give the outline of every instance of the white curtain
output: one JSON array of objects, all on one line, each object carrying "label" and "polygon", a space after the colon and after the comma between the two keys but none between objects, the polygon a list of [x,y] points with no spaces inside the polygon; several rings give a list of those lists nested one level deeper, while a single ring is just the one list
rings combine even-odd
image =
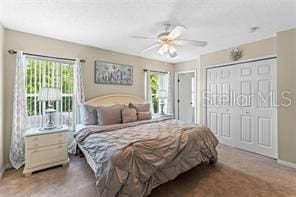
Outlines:
[{"label": "white curtain", "polygon": [[145,70],[145,98],[146,102],[150,104],[150,110],[153,114],[154,113],[152,99],[151,85],[150,81],[151,75],[151,71],[149,70]]},{"label": "white curtain", "polygon": [[168,74],[168,92],[167,107],[167,111],[169,114],[173,114],[174,110],[173,111],[174,106],[173,108],[174,102],[174,81],[173,74],[174,73],[170,72]]},{"label": "white curtain", "polygon": [[24,165],[25,155],[24,132],[29,127],[28,122],[28,118],[26,110],[26,100],[25,77],[25,58],[22,51],[17,51],[16,58],[16,65],[14,85],[13,100],[12,123],[11,141],[10,154],[10,160],[13,167],[17,169]]},{"label": "white curtain", "polygon": [[[84,89],[83,83],[82,66],[80,59],[75,59],[75,63],[73,69],[74,77],[73,81],[74,80],[73,84],[74,86],[73,96],[75,105],[74,106],[73,114],[74,128],[75,129],[76,124],[80,122],[80,105],[85,102]],[[76,152],[77,145],[74,139],[72,139],[72,141],[69,146],[68,148],[68,152],[72,154],[75,154]]]}]

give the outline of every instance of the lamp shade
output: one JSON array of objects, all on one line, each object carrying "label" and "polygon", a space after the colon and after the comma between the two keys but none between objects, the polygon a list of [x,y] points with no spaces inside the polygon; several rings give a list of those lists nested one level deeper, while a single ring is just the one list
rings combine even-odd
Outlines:
[{"label": "lamp shade", "polygon": [[167,90],[158,90],[157,94],[158,98],[167,98]]},{"label": "lamp shade", "polygon": [[61,92],[59,88],[44,87],[40,90],[39,95],[39,101],[57,101],[61,100]]}]

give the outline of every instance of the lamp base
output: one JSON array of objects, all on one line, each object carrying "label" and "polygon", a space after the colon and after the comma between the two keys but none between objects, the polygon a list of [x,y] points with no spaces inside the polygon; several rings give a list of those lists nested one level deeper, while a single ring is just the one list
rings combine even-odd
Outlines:
[{"label": "lamp base", "polygon": [[158,114],[162,115],[166,115],[164,112],[164,106],[165,104],[164,103],[160,103],[161,108],[161,112]]},{"label": "lamp base", "polygon": [[55,129],[57,127],[54,122],[53,115],[56,111],[51,104],[50,106],[49,104],[48,110],[47,108],[45,112],[47,116],[48,121],[47,119],[47,124],[43,127],[39,129],[41,130],[48,130]]},{"label": "lamp base", "polygon": [[46,125],[46,126],[39,129],[39,130],[44,131],[45,130],[49,130],[57,128],[57,127],[58,126],[54,125],[49,126],[51,125]]}]

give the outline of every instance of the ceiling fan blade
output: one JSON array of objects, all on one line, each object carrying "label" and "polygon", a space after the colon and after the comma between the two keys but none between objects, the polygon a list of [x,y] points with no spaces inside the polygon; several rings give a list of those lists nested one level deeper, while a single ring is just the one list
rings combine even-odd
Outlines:
[{"label": "ceiling fan blade", "polygon": [[156,44],[151,46],[147,48],[146,48],[139,53],[144,53],[148,51],[161,46],[161,44]]},{"label": "ceiling fan blade", "polygon": [[175,47],[171,45],[169,48],[169,52],[168,50],[170,57],[176,57],[177,56],[177,52]]},{"label": "ceiling fan blade", "polygon": [[158,38],[145,37],[139,36],[132,36],[132,38],[141,39],[150,40],[159,41]]},{"label": "ceiling fan blade", "polygon": [[185,26],[177,26],[169,33],[168,37],[170,40],[174,40],[180,36],[183,32],[184,31],[187,29]]},{"label": "ceiling fan blade", "polygon": [[201,47],[203,47],[207,45],[207,42],[206,41],[202,41],[188,40],[176,40],[175,39],[174,44],[179,45],[191,45]]},{"label": "ceiling fan blade", "polygon": [[163,46],[161,47],[160,48],[158,51],[159,54],[162,55],[166,54],[168,52],[169,48],[168,44],[164,43],[166,44],[161,45]]}]

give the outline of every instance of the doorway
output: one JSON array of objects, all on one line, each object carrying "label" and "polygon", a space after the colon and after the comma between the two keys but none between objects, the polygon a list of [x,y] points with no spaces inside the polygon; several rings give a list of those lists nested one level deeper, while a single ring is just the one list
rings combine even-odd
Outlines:
[{"label": "doorway", "polygon": [[175,117],[179,120],[196,123],[196,75],[196,71],[192,70],[194,71],[178,72],[176,74],[176,112]]}]

